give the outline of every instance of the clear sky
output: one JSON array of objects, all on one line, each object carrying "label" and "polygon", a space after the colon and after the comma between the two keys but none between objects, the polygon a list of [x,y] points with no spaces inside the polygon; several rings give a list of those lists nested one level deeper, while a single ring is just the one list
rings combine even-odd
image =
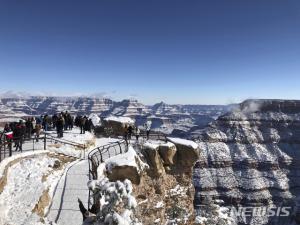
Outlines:
[{"label": "clear sky", "polygon": [[110,96],[116,99],[123,99],[132,96],[147,104],[163,101],[170,103],[182,103],[223,104],[237,102],[247,98],[283,98],[300,99],[300,0],[294,0],[143,0],[91,0],[87,1],[67,0],[0,0],[0,93],[8,90],[63,95],[91,94],[96,93]]}]

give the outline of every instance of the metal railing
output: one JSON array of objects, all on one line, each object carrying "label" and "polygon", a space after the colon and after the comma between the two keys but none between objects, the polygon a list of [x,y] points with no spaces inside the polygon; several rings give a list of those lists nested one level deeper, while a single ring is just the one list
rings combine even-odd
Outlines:
[{"label": "metal railing", "polygon": [[[107,159],[113,156],[121,154],[127,152],[128,148],[127,144],[125,140],[121,140],[123,141],[118,141],[114,142],[101,146],[98,147],[90,151],[88,155],[89,171],[89,180],[95,180],[98,178],[97,169],[101,163],[102,163]],[[92,204],[96,201],[95,200],[92,195],[91,191],[89,189],[88,204],[88,209],[90,209]]]},{"label": "metal railing", "polygon": [[[1,138],[0,143],[0,162],[4,159],[13,155],[13,145],[17,142],[22,142],[19,144],[23,147],[20,150],[20,152],[32,150],[34,151],[36,148],[36,144],[39,143],[39,140],[42,140],[43,144],[43,149],[47,151],[47,142],[52,142],[59,143],[65,145],[70,145],[74,147],[83,149],[83,150],[87,147],[83,144],[81,144],[74,142],[62,139],[59,139],[50,135],[46,133],[41,137],[25,137],[9,139]],[[32,144],[29,149],[23,149],[25,142],[27,145],[32,142]]]}]

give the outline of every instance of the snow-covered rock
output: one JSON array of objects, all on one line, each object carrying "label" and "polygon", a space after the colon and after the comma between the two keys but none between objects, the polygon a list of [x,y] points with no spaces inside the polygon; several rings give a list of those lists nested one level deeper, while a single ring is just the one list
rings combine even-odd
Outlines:
[{"label": "snow-covered rock", "polygon": [[132,146],[128,146],[128,150],[126,153],[117,155],[112,157],[105,161],[107,174],[109,179],[112,181],[130,179],[133,183],[138,184],[140,183],[140,177],[142,173],[148,166],[148,165],[143,162],[142,161],[135,151]]},{"label": "snow-covered rock", "polygon": [[176,167],[180,167],[183,171],[186,169],[188,170],[184,172],[190,173],[191,172],[190,170],[198,159],[199,155],[198,144],[193,141],[179,138],[172,138],[168,137],[167,140],[173,143],[176,147],[177,151],[176,150],[175,161]]}]

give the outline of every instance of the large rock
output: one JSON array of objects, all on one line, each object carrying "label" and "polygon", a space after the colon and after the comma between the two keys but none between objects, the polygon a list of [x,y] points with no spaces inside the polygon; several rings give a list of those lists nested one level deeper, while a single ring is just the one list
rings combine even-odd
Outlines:
[{"label": "large rock", "polygon": [[141,183],[140,182],[141,176],[143,172],[148,166],[147,164],[143,163],[132,147],[133,146],[129,146],[128,152],[110,158],[105,162],[106,166],[106,172],[108,177],[110,181],[113,181],[129,179],[132,183],[137,184]]},{"label": "large rock", "polygon": [[163,162],[159,154],[159,144],[148,142],[146,142],[143,146],[143,154],[148,163],[150,167],[150,175],[152,175],[156,177],[158,177],[163,174],[165,173],[165,168],[164,170]]},{"label": "large rock", "polygon": [[192,141],[184,139],[178,138],[167,138],[167,140],[173,143],[176,147],[177,151],[176,150],[175,161],[175,166],[181,168],[183,173],[184,172],[191,172],[192,169],[199,156],[198,144]]},{"label": "large rock", "polygon": [[174,158],[177,150],[175,144],[174,144],[170,142],[166,142],[168,143],[163,143],[159,145],[159,153],[163,161],[165,167],[166,166],[170,166],[174,164]]},{"label": "large rock", "polygon": [[134,120],[128,117],[119,117],[112,116],[105,118],[103,121],[103,125],[104,127],[112,130],[113,135],[118,135],[116,136],[122,135],[122,136],[124,135],[126,126],[130,126],[129,125],[133,126],[134,124]]}]

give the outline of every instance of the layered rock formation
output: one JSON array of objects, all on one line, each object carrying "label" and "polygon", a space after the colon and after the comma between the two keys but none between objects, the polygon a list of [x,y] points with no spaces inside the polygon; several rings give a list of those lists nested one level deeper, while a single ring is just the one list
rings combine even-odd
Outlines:
[{"label": "layered rock formation", "polygon": [[58,97],[36,96],[31,96],[24,94],[14,94],[9,92],[7,94],[0,96],[0,127],[1,125],[1,119],[9,120],[11,118],[32,115],[51,114],[63,111],[68,111],[74,114],[78,114],[85,115],[93,113],[98,115],[99,117],[116,116],[126,116],[136,120],[136,125],[142,125],[148,120],[152,120],[152,125],[151,129],[169,134],[173,133],[175,136],[188,137],[191,132],[195,133],[199,129],[204,127],[218,116],[229,110],[229,106],[190,105],[169,105],[163,102],[150,106],[142,104],[136,100],[128,99],[120,101],[115,101],[106,98],[92,97]]},{"label": "layered rock formation", "polygon": [[[202,205],[203,201],[207,196],[211,196],[212,198],[224,200],[227,206],[264,206],[268,207],[272,205],[279,206],[294,206],[296,197],[300,195],[300,140],[300,101],[266,100],[249,100],[242,103],[239,109],[220,117],[203,131],[198,135],[194,137],[199,140],[200,155],[199,160],[195,166],[193,179],[196,190],[195,199],[196,206]],[[287,217],[269,217],[265,216],[255,217],[251,216],[235,219],[241,224],[290,224],[295,222],[295,218],[291,215]],[[294,210],[290,209],[291,214]]]}]

